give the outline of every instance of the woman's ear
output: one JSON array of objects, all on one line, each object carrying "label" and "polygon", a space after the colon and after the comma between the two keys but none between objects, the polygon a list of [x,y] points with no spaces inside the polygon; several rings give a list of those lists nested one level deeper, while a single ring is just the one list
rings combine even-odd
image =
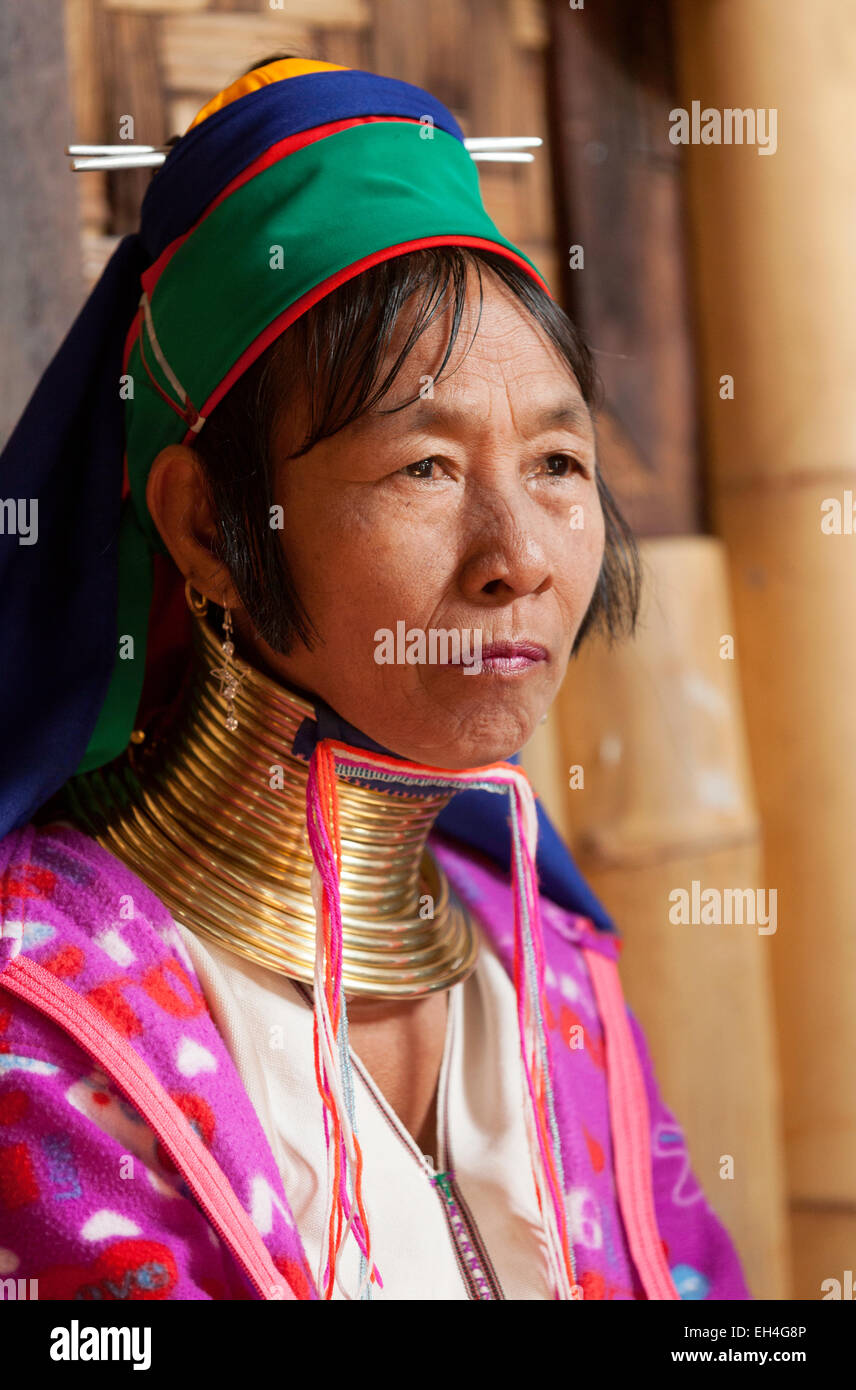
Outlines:
[{"label": "woman's ear", "polygon": [[217,526],[202,465],[197,455],[188,446],[175,444],[165,447],[155,458],[149,474],[146,491],[148,509],[167,548],[180,571],[198,592],[222,607],[235,608],[241,603],[228,570],[216,553]]}]

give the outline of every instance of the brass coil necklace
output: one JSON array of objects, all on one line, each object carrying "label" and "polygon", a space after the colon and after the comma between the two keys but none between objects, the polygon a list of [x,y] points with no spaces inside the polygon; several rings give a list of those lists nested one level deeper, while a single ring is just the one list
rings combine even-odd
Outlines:
[{"label": "brass coil necklace", "polygon": [[[313,861],[306,831],[305,799],[309,763],[291,752],[299,726],[316,715],[312,703],[242,662],[236,664],[241,679],[231,697],[238,727],[226,729],[223,702],[210,677],[223,655],[205,619],[194,620],[194,670],[177,723],[161,737],[147,735],[111,765],[76,779],[68,788],[69,815],[139,876],[178,920],[199,935],[254,962],[311,985],[314,981],[315,915],[311,891]],[[479,944],[470,918],[425,845],[433,823],[451,795],[415,797],[359,786],[341,777],[337,783],[342,849],[343,988],[346,994],[408,998],[447,988],[472,973]]]}]

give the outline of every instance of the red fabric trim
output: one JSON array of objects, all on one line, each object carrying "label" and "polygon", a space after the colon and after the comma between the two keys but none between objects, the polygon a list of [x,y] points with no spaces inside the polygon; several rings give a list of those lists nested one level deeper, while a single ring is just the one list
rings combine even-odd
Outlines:
[{"label": "red fabric trim", "polygon": [[294,1300],[298,1296],[275,1265],[256,1228],[241,1205],[225,1174],[149,1067],[121,1034],[82,996],[37,963],[19,954],[0,976],[0,984],[51,1019],[101,1065],[158,1136],[166,1151],[181,1171],[200,1206],[248,1276],[261,1299]]},{"label": "red fabric trim", "polygon": [[[273,341],[312,306],[341,285],[370,267],[411,251],[440,245],[468,246],[497,252],[522,267],[550,295],[549,288],[524,259],[498,243],[479,237],[455,234],[444,234],[422,238],[378,250],[335,273],[307,292],[275,318],[244,351],[201,407],[200,412],[206,418],[235,382]],[[188,429],[181,442],[187,444],[193,437],[193,431]]]},{"label": "red fabric trim", "polygon": [[582,947],[592,981],[603,1027],[606,1052],[610,1121],[613,1140],[616,1187],[632,1258],[648,1299],[662,1301],[680,1299],[669,1270],[658,1228],[653,1193],[650,1118],[644,1078],[630,1027],[616,963],[588,948]]},{"label": "red fabric trim", "polygon": [[187,395],[186,398],[187,403],[184,407],[178,402],[173,400],[163,389],[155,378],[146,358],[144,348],[144,334],[141,330],[139,337],[139,351],[143,367],[152,385],[162,399],[174,412],[179,418],[183,420],[192,428],[198,419],[198,413]]},{"label": "red fabric trim", "polygon": [[160,736],[171,723],[180,706],[190,672],[190,657],[193,621],[185,600],[185,580],[170,555],[155,551],[153,558],[153,587],[149,621],[144,679],[136,717],[136,726],[148,730],[152,737]]}]

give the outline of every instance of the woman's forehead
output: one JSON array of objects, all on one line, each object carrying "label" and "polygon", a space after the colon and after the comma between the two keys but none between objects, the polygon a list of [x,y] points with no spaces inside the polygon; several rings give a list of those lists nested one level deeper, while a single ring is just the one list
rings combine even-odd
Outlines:
[{"label": "woman's forehead", "polygon": [[[490,275],[483,277],[484,292],[480,303],[477,283],[471,275],[455,341],[444,365],[453,323],[454,304],[450,303],[433,317],[410,348],[385,401],[379,403],[380,410],[394,409],[417,393],[424,399],[443,387],[447,396],[476,383],[479,375],[500,378],[517,394],[553,392],[564,382],[566,395],[576,399],[587,416],[588,412],[570,363],[541,328],[525,305],[507,288]],[[379,377],[392,368],[406,345],[415,320],[416,304],[403,307],[382,358]]]},{"label": "woman's forehead", "polygon": [[[379,307],[366,323],[366,333],[385,331],[385,344],[370,368],[373,392],[392,376],[385,392],[334,434],[339,441],[390,438],[401,433],[441,426],[451,432],[467,428],[466,416],[489,409],[487,399],[498,391],[510,401],[522,434],[533,434],[551,427],[572,429],[583,439],[595,437],[592,418],[571,363],[539,324],[526,304],[488,266],[468,264],[462,294],[455,294],[450,278],[439,291],[418,287],[404,302],[391,326]],[[303,447],[319,410],[329,398],[332,377],[326,369],[314,375],[309,360],[325,361],[327,327],[319,324],[310,351],[299,332],[295,338],[286,329],[278,374],[284,388],[275,429],[276,451],[284,459]],[[364,378],[366,334],[352,339],[351,354],[364,372],[360,377],[339,360],[336,364],[342,395],[336,403],[336,416],[345,420],[349,405],[368,384]],[[456,302],[460,317],[455,326]]]}]

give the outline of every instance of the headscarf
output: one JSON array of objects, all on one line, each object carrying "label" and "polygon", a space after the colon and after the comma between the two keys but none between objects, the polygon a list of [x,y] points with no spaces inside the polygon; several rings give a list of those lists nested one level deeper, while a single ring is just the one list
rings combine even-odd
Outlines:
[{"label": "headscarf", "polygon": [[[0,540],[0,644],[6,672],[0,686],[0,836],[27,822],[71,776],[104,764],[124,751],[138,717],[144,677],[156,681],[186,653],[189,627],[175,573],[145,504],[149,465],[166,444],[191,442],[239,375],[298,317],[344,281],[391,257],[426,247],[453,245],[493,251],[516,263],[549,295],[549,288],[532,262],[499,232],[483,207],[475,166],[452,113],[428,93],[408,83],[327,63],[284,59],[266,65],[239,79],[203,107],[153,178],[143,201],[139,231],[122,239],[35,390],[0,459],[1,498],[37,502],[37,541],[28,545],[7,525]],[[459,791],[438,819],[436,826],[509,870],[512,835],[498,799],[482,790]],[[608,932],[616,929],[582,878],[539,802],[537,868],[541,889],[556,901]],[[318,701],[318,737],[336,737],[355,747],[379,747]]]}]

